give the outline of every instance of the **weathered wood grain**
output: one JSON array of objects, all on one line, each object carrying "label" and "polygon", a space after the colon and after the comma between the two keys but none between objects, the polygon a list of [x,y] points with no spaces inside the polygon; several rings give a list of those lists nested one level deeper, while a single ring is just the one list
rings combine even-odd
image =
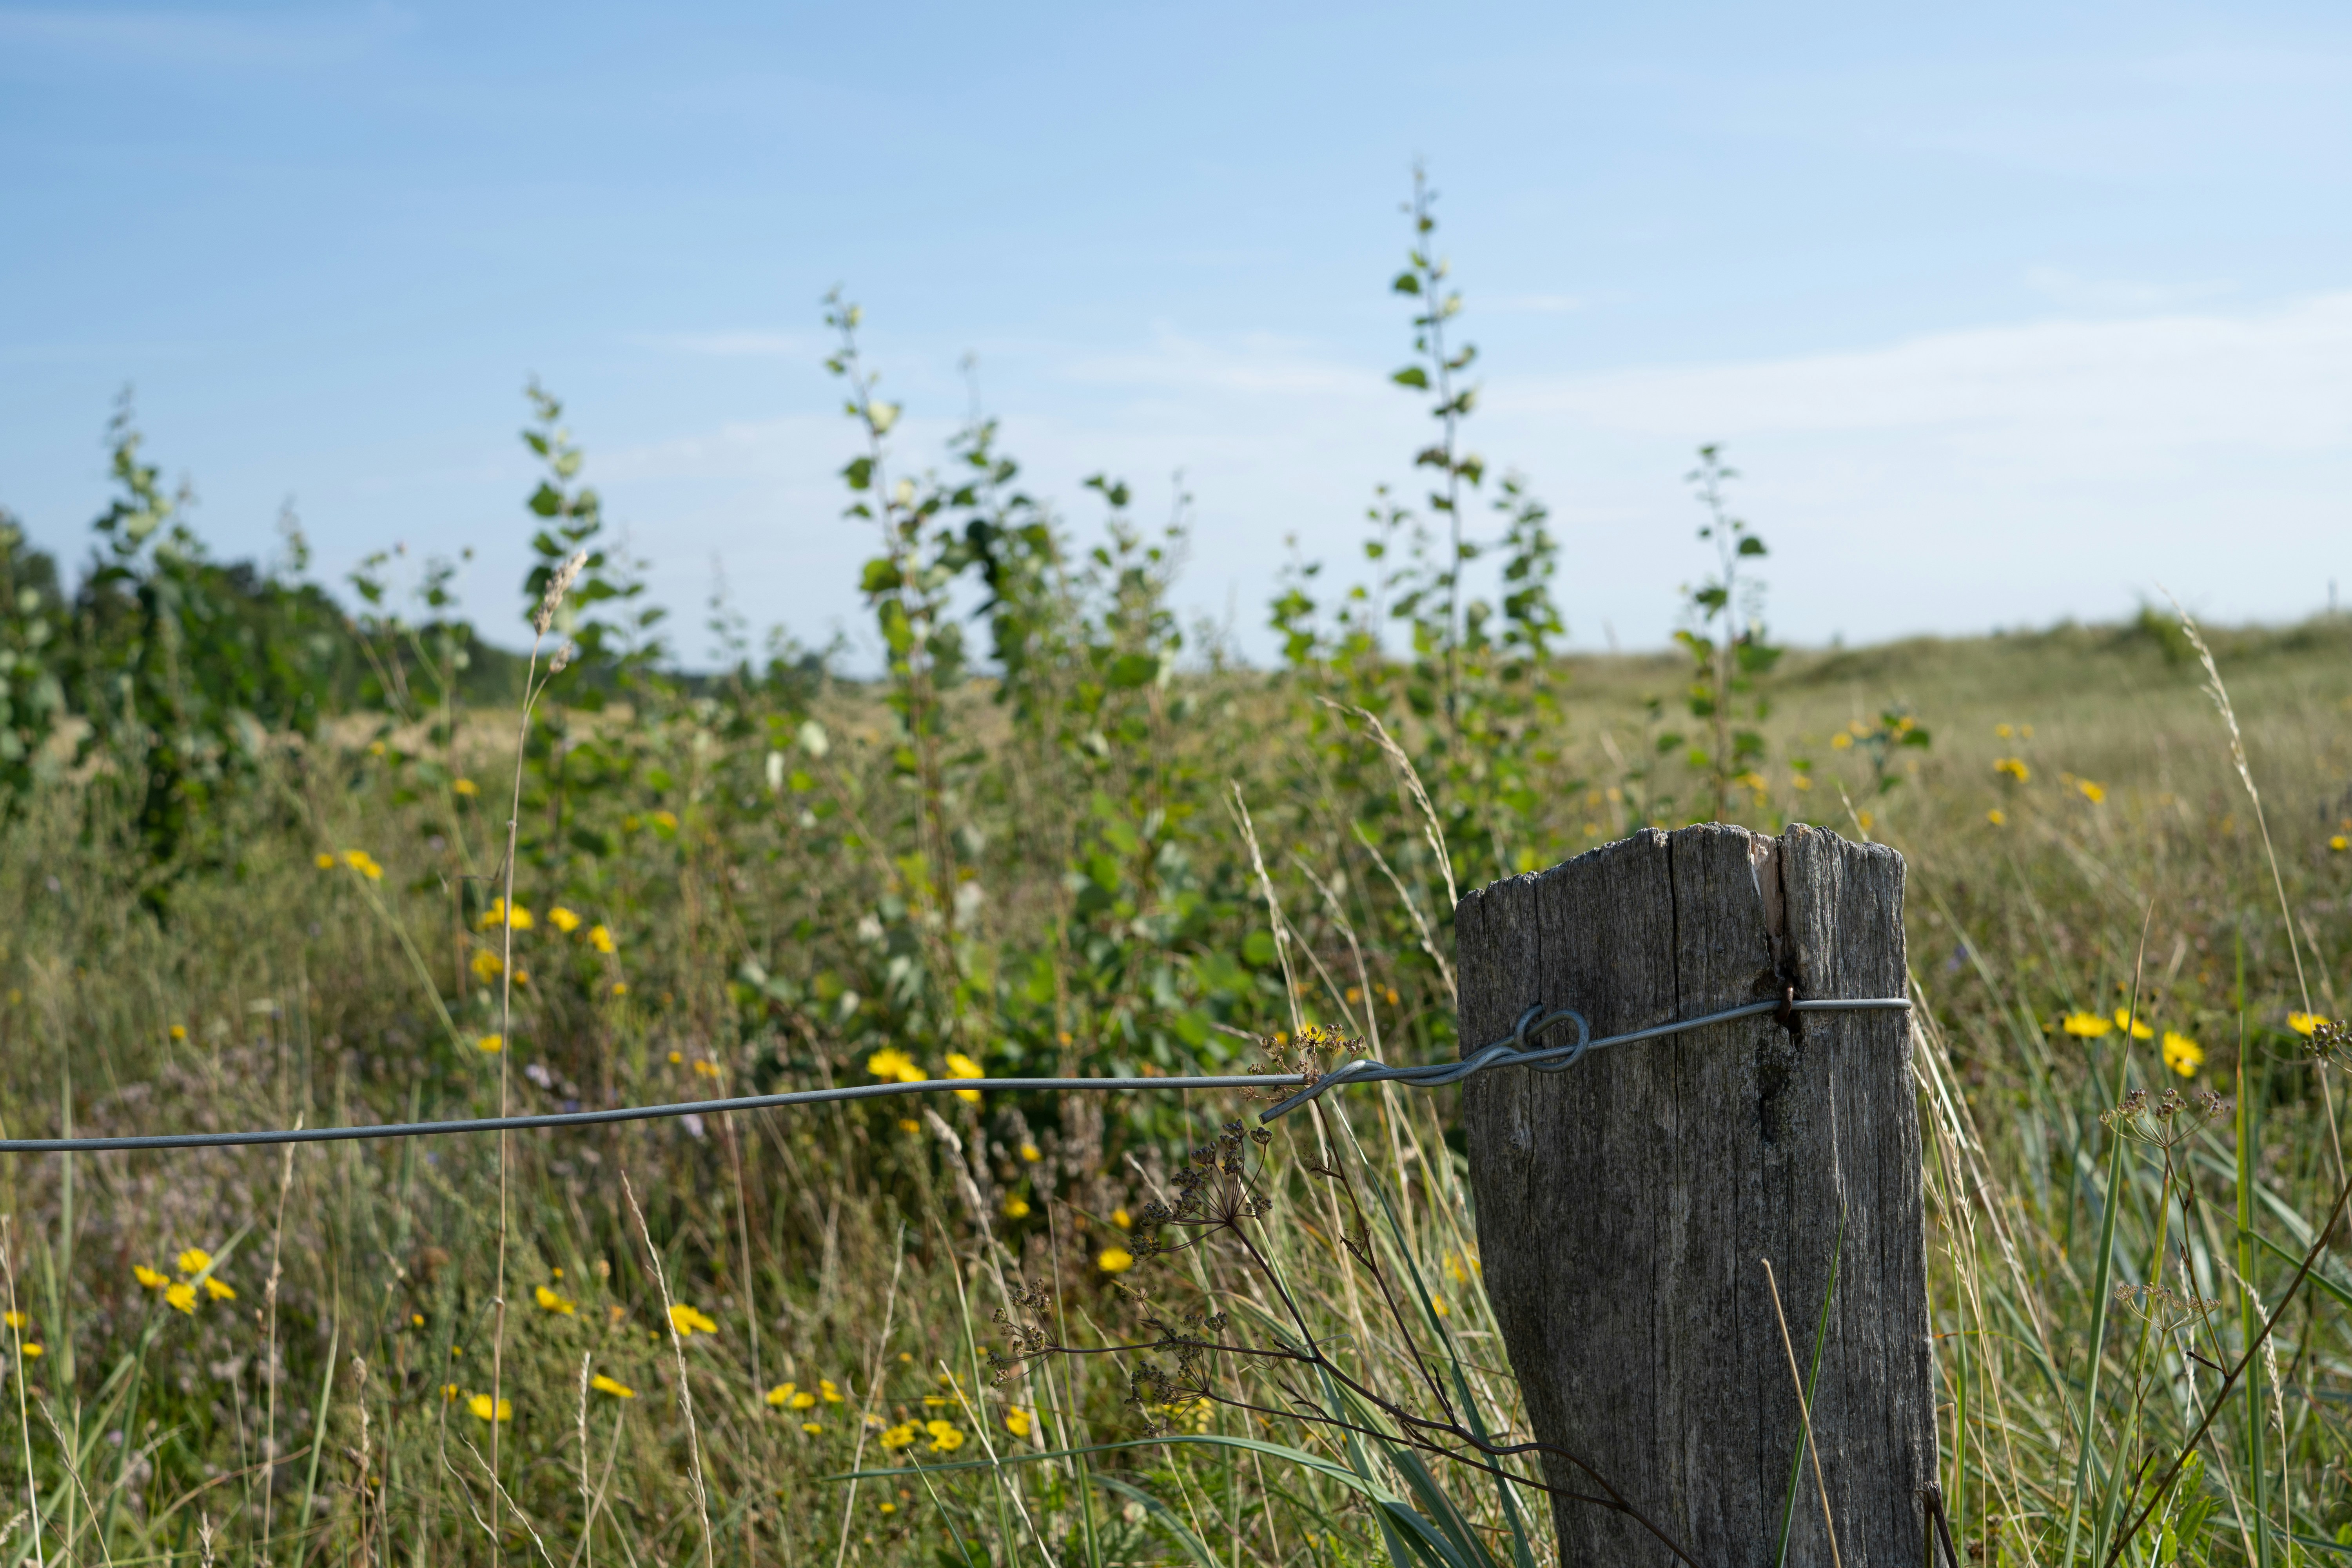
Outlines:
[{"label": "weathered wood grain", "polygon": [[[1921,1561],[1920,1489],[1934,1479],[1935,1446],[1919,1158],[1906,1014],[1801,1015],[1793,1035],[1769,1016],[1592,1053],[1562,1075],[1497,1069],[1467,1080],[1464,1110],[1484,1275],[1538,1437],[1578,1452],[1704,1563],[1770,1568],[1801,1418],[1760,1260],[1771,1258],[1800,1362],[1809,1363],[1843,1210],[1843,1255],[1813,1413],[1844,1568],[1891,1568]],[[1636,837],[1467,895],[1456,910],[1462,1039],[1473,1047],[1507,1034],[1523,1008],[1538,1001],[1584,1011],[1597,1037],[1777,995],[1791,983],[1801,997],[1902,996],[1906,987],[1900,856],[1801,826],[1775,839],[1710,825]],[[1563,1564],[1662,1564],[1671,1556],[1628,1518],[1586,1503],[1555,1501]],[[1796,1510],[1788,1563],[1828,1564],[1831,1556],[1809,1465]],[[1552,1464],[1552,1483],[1588,1490],[1570,1466]]]}]

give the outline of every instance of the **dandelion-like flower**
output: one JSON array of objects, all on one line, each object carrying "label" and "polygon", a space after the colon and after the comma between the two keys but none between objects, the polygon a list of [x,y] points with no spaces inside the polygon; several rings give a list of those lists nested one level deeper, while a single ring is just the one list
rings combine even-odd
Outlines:
[{"label": "dandelion-like flower", "polygon": [[798,1391],[796,1384],[788,1382],[771,1388],[764,1396],[765,1403],[773,1407],[781,1409],[788,1407]]},{"label": "dandelion-like flower", "polygon": [[2197,1041],[2176,1031],[2168,1030],[2163,1035],[2162,1052],[2166,1066],[2184,1079],[2194,1077],[2205,1058],[2204,1050]]},{"label": "dandelion-like flower", "polygon": [[509,910],[504,898],[500,896],[478,921],[478,928],[487,931],[503,924],[515,931],[533,930],[535,923],[533,914],[527,907],[518,906]]},{"label": "dandelion-like flower", "polygon": [[587,939],[593,951],[608,955],[616,952],[616,942],[605,925],[600,923],[591,927]]},{"label": "dandelion-like flower", "polygon": [[479,982],[487,984],[503,972],[505,966],[501,957],[486,947],[476,951],[469,962],[469,967]]},{"label": "dandelion-like flower", "polygon": [[879,1446],[887,1451],[898,1451],[908,1447],[916,1441],[919,1435],[918,1430],[912,1424],[903,1424],[887,1428],[877,1439]]},{"label": "dandelion-like flower", "polygon": [[456,795],[466,797],[477,797],[479,793],[478,784],[469,778],[460,777],[454,781],[451,787]]},{"label": "dandelion-like flower", "polygon": [[1015,1220],[1025,1217],[1031,1211],[1031,1206],[1025,1199],[1016,1195],[1007,1197],[1003,1206],[1003,1212],[1005,1218]]},{"label": "dandelion-like flower", "polygon": [[534,1298],[539,1308],[544,1311],[568,1316],[575,1316],[576,1309],[575,1303],[562,1297],[547,1286],[543,1285],[535,1288]]},{"label": "dandelion-like flower", "polygon": [[475,1043],[477,1050],[484,1054],[499,1054],[504,1049],[503,1035],[492,1034],[479,1037]]},{"label": "dandelion-like flower", "polygon": [[2307,1038],[2312,1037],[2318,1028],[2330,1021],[2323,1016],[2315,1014],[2297,1012],[2288,1014],[2286,1021],[2289,1028],[2296,1034]]},{"label": "dandelion-like flower", "polygon": [[[950,1052],[946,1059],[949,1077],[956,1079],[979,1079],[985,1077],[985,1071],[979,1062],[961,1053]],[[979,1103],[983,1098],[982,1092],[976,1089],[959,1089],[954,1092],[957,1098],[970,1103]]]},{"label": "dandelion-like flower", "polygon": [[167,1305],[184,1314],[193,1316],[195,1310],[196,1300],[195,1289],[191,1285],[174,1282],[164,1287],[163,1296]]},{"label": "dandelion-like flower", "polygon": [[895,1047],[885,1047],[869,1058],[866,1066],[868,1073],[878,1079],[909,1082],[926,1081],[929,1075],[906,1053]]},{"label": "dandelion-like flower", "polygon": [[1123,1247],[1114,1246],[1104,1249],[1097,1255],[1097,1262],[1099,1269],[1108,1274],[1117,1274],[1126,1271],[1134,1265],[1134,1256]]},{"label": "dandelion-like flower", "polygon": [[2060,1026],[2066,1034],[2085,1038],[2102,1037],[2111,1032],[2114,1026],[2107,1019],[2095,1014],[2078,1011],[2067,1015],[2063,1018]]},{"label": "dandelion-like flower", "polygon": [[234,1289],[215,1277],[206,1276],[202,1282],[209,1299],[216,1300],[236,1300],[236,1293]]},{"label": "dandelion-like flower", "polygon": [[142,1288],[149,1289],[162,1289],[170,1283],[168,1276],[142,1264],[134,1264],[132,1269],[133,1278]]},{"label": "dandelion-like flower", "polygon": [[682,1338],[698,1331],[708,1334],[717,1334],[719,1326],[715,1321],[693,1307],[685,1303],[675,1303],[668,1309],[668,1317],[674,1328]]},{"label": "dandelion-like flower", "polygon": [[1129,1211],[1122,1206],[1114,1210],[1110,1217],[1111,1223],[1122,1231],[1131,1228],[1132,1219]]},{"label": "dandelion-like flower", "polygon": [[2108,792],[2101,785],[2087,779],[2077,779],[2075,787],[2086,801],[2095,805],[2103,803]]},{"label": "dandelion-like flower", "polygon": [[1019,1146],[1019,1153],[1022,1160],[1026,1163],[1037,1163],[1043,1159],[1042,1152],[1035,1143],[1025,1142]]},{"label": "dandelion-like flower", "polygon": [[2155,1037],[2155,1028],[2140,1018],[2133,1016],[2126,1008],[2117,1008],[2113,1016],[2116,1026],[2120,1029],[2126,1029],[2131,1038],[2137,1040],[2147,1040]]},{"label": "dandelion-like flower", "polygon": [[1016,1407],[1008,1407],[1003,1417],[1003,1426],[1013,1437],[1026,1438],[1030,1434],[1034,1425],[1034,1418],[1032,1414]]},{"label": "dandelion-like flower", "polygon": [[965,1436],[950,1422],[936,1419],[924,1424],[924,1430],[932,1437],[928,1451],[942,1454],[951,1453],[960,1448],[965,1441]]},{"label": "dandelion-like flower", "polygon": [[2021,758],[2012,756],[1997,759],[1992,767],[1996,774],[2008,777],[2020,784],[2027,783],[2030,778],[2030,769]]},{"label": "dandelion-like flower", "polygon": [[583,923],[582,917],[566,907],[556,905],[549,910],[549,921],[562,933],[568,935],[574,931]]},{"label": "dandelion-like flower", "polygon": [[496,1399],[494,1405],[491,1394],[476,1394],[467,1402],[469,1410],[480,1420],[506,1422],[512,1420],[511,1402],[504,1398]]},{"label": "dandelion-like flower", "polygon": [[200,1273],[210,1267],[213,1261],[211,1256],[201,1248],[190,1247],[179,1254],[175,1261],[178,1268],[184,1275],[193,1276]]},{"label": "dandelion-like flower", "polygon": [[604,1374],[598,1373],[591,1379],[590,1387],[593,1390],[618,1398],[627,1399],[635,1397],[635,1390]]},{"label": "dandelion-like flower", "polygon": [[381,880],[383,874],[382,867],[364,850],[354,848],[344,851],[341,858],[343,863],[370,880]]}]

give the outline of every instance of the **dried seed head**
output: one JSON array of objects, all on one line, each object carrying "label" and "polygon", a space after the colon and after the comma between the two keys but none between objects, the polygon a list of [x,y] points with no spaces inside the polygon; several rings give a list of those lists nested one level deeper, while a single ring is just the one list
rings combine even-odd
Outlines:
[{"label": "dried seed head", "polygon": [[555,570],[550,579],[541,605],[534,618],[535,630],[542,636],[548,631],[562,601],[571,590],[587,563],[588,552],[583,547],[564,560]]},{"label": "dried seed head", "polygon": [[560,673],[568,667],[574,650],[572,644],[567,642],[556,651],[551,663],[550,671],[551,676]]}]

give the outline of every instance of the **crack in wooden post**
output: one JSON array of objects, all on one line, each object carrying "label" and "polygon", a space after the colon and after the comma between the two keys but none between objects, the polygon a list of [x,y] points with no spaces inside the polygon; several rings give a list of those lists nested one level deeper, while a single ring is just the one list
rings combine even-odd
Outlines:
[{"label": "crack in wooden post", "polygon": [[[1797,1014],[1779,1010],[1587,1055],[1570,1072],[1481,1072],[1465,1082],[1464,1111],[1485,1279],[1537,1438],[1591,1458],[1631,1500],[1704,1562],[1770,1568],[1801,1415],[1756,1257],[1769,1254],[1807,1328],[1828,1285],[1843,1183],[1849,1223],[1811,1420],[1846,1568],[1914,1563],[1927,1521],[1918,1498],[1937,1474],[1920,1162],[1908,1017],[1894,1011]],[[1456,912],[1462,1039],[1477,1044],[1503,1037],[1530,1004],[1579,1007],[1599,1037],[1763,1000],[1900,996],[1906,990],[1900,856],[1801,826],[1774,839],[1724,824],[1646,832],[1535,875],[1509,879],[1465,896]],[[1555,1500],[1563,1564],[1663,1563],[1667,1553],[1619,1514]],[[1788,1562],[1829,1562],[1823,1521],[1800,1514]]]}]

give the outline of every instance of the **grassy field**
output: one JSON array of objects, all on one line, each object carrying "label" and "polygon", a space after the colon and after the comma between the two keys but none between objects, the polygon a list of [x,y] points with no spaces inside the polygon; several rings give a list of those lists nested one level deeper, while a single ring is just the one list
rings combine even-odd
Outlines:
[{"label": "grassy field", "polygon": [[[1449,1356],[1492,1427],[1514,1428],[1517,1401],[1482,1296],[1450,1092],[1380,1091],[1240,1148],[1266,1215],[1191,1229],[1150,1222],[1243,1100],[1212,1095],[912,1100],[507,1138],[0,1161],[15,1355],[0,1479],[5,1562],[1263,1563],[1549,1560],[1541,1495],[1507,1508],[1491,1477],[1302,1420],[1274,1369],[1181,1345],[1321,1342],[1348,1378],[1410,1403],[1416,1355]],[[1693,768],[1658,739],[1690,678],[1683,657],[1559,658],[1496,695],[1475,746],[1405,700],[1408,677],[1333,657],[1285,670],[1116,677],[1112,647],[1020,693],[965,680],[641,697],[629,710],[547,709],[529,749],[510,933],[498,913],[517,714],[361,719],[268,757],[258,786],[216,801],[209,858],[180,870],[162,914],[104,780],[52,780],[4,828],[0,1110],[10,1135],[352,1122],[688,1099],[916,1072],[1178,1071],[1255,1062],[1329,1031],[1405,1060],[1453,1054],[1445,868],[1391,760],[1318,697],[1375,700],[1422,768],[1462,887],[1691,814]],[[2098,1561],[2283,1293],[2340,1182],[2339,1106],[2289,1016],[2342,1016],[2352,819],[2352,625],[2214,634],[2265,816],[2259,821],[2196,656],[2168,621],[1787,656],[1735,816],[1762,827],[1800,817],[1895,845],[1908,858],[1947,1505],[1970,1562]],[[2329,1258],[2304,1286],[2125,1561],[2319,1562],[2351,1538],[2352,1277]],[[2130,1089],[2212,1086],[2242,1108],[2137,1123],[2157,1143],[2110,1133],[2117,1079]],[[1144,1344],[1125,1355],[1042,1356],[1001,1380],[988,1359],[1031,1329],[1068,1345]],[[2133,979],[2146,921],[2141,1042],[2111,1025]],[[1379,1498],[1405,1498],[1437,1534],[1426,1558]],[[982,1458],[993,1468],[834,1479]],[[1150,1234],[1202,1244],[1150,1258]]]}]

